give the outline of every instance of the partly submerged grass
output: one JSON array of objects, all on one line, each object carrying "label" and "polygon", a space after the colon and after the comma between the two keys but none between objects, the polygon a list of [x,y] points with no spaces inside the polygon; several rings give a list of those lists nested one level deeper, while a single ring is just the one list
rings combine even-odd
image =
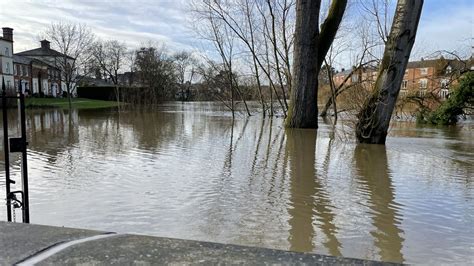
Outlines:
[{"label": "partly submerged grass", "polygon": [[[25,100],[26,108],[56,108],[69,109],[69,102],[67,98],[28,98]],[[82,98],[73,98],[72,101],[72,108],[83,109],[88,109],[107,108],[119,106],[116,101],[109,101],[97,100]]]}]

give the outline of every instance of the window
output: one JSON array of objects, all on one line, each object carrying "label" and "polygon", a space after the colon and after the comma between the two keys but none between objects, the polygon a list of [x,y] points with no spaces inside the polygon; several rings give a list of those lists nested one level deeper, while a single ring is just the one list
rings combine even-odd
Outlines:
[{"label": "window", "polygon": [[25,66],[22,66],[22,70],[21,73],[22,71],[22,76],[28,76],[27,69]]},{"label": "window", "polygon": [[351,76],[351,81],[354,82],[354,83],[359,81],[359,79],[358,75],[354,74]]},{"label": "window", "polygon": [[448,89],[448,81],[447,79],[443,79],[442,81],[441,79],[440,85],[441,89]]},{"label": "window", "polygon": [[7,82],[7,86],[6,84],[7,88],[11,88],[11,82],[9,79]]},{"label": "window", "polygon": [[9,53],[9,49],[7,46],[5,49],[5,56],[9,57],[10,56]]},{"label": "window", "polygon": [[408,85],[408,81],[407,80],[403,80],[402,85],[402,89],[405,90],[406,90]]},{"label": "window", "polygon": [[8,74],[10,74],[10,65],[8,61],[6,64],[6,69],[5,73]]},{"label": "window", "polygon": [[444,100],[445,99],[447,99],[449,94],[449,90],[447,89],[441,89],[440,92],[440,98]]},{"label": "window", "polygon": [[20,66],[19,65],[15,65],[14,68],[14,75],[18,76],[19,74],[19,70]]},{"label": "window", "polygon": [[428,73],[428,68],[421,68],[420,70],[420,74],[423,75],[427,75]]},{"label": "window", "polygon": [[449,65],[446,69],[446,74],[450,74],[452,71],[452,67],[450,66]]},{"label": "window", "polygon": [[420,79],[420,89],[426,89],[428,84],[428,80],[426,79]]}]

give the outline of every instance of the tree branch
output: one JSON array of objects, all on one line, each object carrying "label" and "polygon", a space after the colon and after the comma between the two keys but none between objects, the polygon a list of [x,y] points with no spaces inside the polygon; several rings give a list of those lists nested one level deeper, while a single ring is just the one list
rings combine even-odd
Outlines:
[{"label": "tree branch", "polygon": [[319,36],[318,57],[318,64],[319,68],[320,68],[332,43],[334,39],[345,12],[347,4],[347,0],[332,0],[331,6],[327,16],[324,22],[321,27],[321,31]]}]

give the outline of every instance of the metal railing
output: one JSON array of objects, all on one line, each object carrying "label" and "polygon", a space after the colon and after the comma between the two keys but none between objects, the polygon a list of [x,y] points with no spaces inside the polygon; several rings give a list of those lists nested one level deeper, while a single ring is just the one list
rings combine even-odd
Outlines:
[{"label": "metal railing", "polygon": [[[16,96],[8,96],[6,90],[4,78],[2,78],[2,103],[3,125],[4,145],[5,163],[4,161],[5,169],[6,205],[7,205],[7,221],[10,222],[15,221],[15,209],[21,208],[22,212],[22,219],[23,223],[30,223],[29,210],[28,176],[27,159],[27,147],[28,143],[26,139],[26,128],[25,105],[25,96],[20,84]],[[7,105],[8,99],[18,99],[18,104],[21,137],[9,138],[8,125],[8,107]],[[22,189],[17,191],[11,191],[11,185],[17,182],[11,179],[10,164],[10,153],[21,153],[21,179]]]}]

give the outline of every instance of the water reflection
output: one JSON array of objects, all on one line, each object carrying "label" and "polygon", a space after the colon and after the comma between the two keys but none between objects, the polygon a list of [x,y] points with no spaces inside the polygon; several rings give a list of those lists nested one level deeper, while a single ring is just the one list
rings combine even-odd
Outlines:
[{"label": "water reflection", "polygon": [[362,191],[368,195],[368,201],[372,216],[372,223],[375,228],[370,233],[374,238],[375,245],[379,250],[380,259],[384,261],[403,262],[404,260],[402,252],[403,242],[403,232],[399,227],[401,223],[401,216],[399,213],[401,206],[395,200],[395,194],[390,175],[386,151],[386,147],[382,145],[357,145],[354,152],[354,157],[359,180],[358,181]]},{"label": "water reflection", "polygon": [[[31,189],[31,216],[34,223],[136,233],[283,249],[353,257],[411,263],[430,262],[461,263],[474,258],[472,253],[474,210],[473,153],[474,125],[462,126],[456,130],[441,128],[419,127],[407,123],[394,125],[386,147],[374,146],[357,146],[346,136],[338,136],[341,126],[321,123],[320,130],[285,130],[279,118],[269,119],[237,117],[234,122],[222,106],[211,103],[168,103],[158,111],[142,110],[118,113],[112,110],[31,110],[27,111]],[[19,161],[14,158],[12,162],[14,178],[19,179]],[[3,172],[0,176],[0,197],[4,198],[4,183]],[[0,205],[0,219],[4,219],[4,205]],[[15,134],[17,125],[10,123],[11,134]],[[16,111],[8,114],[14,120]]]},{"label": "water reflection", "polygon": [[300,251],[311,251],[315,249],[313,238],[315,237],[314,226],[320,226],[327,239],[324,245],[331,255],[340,256],[341,254],[340,249],[341,245],[337,238],[337,229],[334,223],[334,215],[332,211],[333,207],[329,199],[330,196],[326,191],[319,177],[317,176],[315,168],[315,154],[317,130],[296,130],[286,130],[287,144],[287,157],[290,167],[290,201],[288,213],[290,214],[290,234],[289,241],[291,245],[291,250]]}]

